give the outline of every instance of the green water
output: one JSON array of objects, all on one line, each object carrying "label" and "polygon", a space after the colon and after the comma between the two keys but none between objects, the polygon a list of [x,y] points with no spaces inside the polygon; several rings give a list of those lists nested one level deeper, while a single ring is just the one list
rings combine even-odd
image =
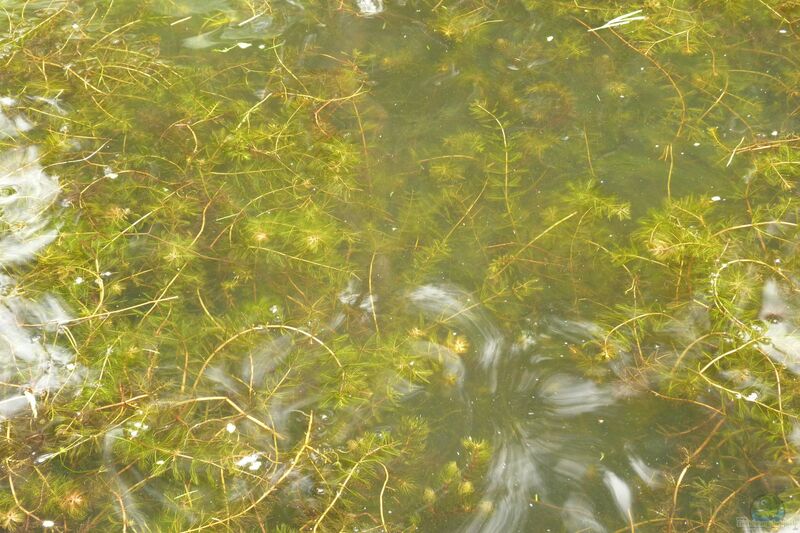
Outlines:
[{"label": "green water", "polygon": [[620,3],[605,1],[264,0],[0,1],[0,265],[0,447],[0,529],[12,531],[458,531],[471,532],[608,531],[788,531],[799,522],[800,358],[798,263],[800,48],[796,34],[800,8],[796,0]]}]

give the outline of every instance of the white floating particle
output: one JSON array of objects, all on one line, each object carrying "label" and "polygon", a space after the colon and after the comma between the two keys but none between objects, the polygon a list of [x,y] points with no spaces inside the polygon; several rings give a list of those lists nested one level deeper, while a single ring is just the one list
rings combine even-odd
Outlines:
[{"label": "white floating particle", "polygon": [[114,172],[111,167],[107,166],[105,167],[104,168],[104,177],[105,177],[112,180],[117,179],[118,175],[118,173]]},{"label": "white floating particle", "polygon": [[43,520],[42,523],[42,527],[45,528],[51,528],[55,526],[55,522],[51,520]]},{"label": "white floating particle", "polygon": [[80,285],[84,282],[84,278],[83,278],[80,276],[79,276],[75,278],[74,283],[76,285]]},{"label": "white floating particle", "polygon": [[239,42],[235,44],[237,45],[236,46],[241,49],[245,49],[251,47],[252,45],[252,43],[243,42]]},{"label": "white floating particle", "polygon": [[777,137],[779,133],[777,130],[773,130],[771,133],[771,134],[773,137]]},{"label": "white floating particle", "polygon": [[258,457],[261,455],[257,452],[246,456],[242,458],[236,462],[236,466],[241,467],[247,466],[253,463],[258,462]]},{"label": "white floating particle", "polygon": [[33,125],[21,116],[14,117],[14,126],[18,132],[25,132],[30,131],[33,127]]},{"label": "white floating particle", "polygon": [[[383,0],[356,0],[356,3],[361,15],[364,16],[371,16],[376,15],[384,11]],[[404,38],[406,37],[404,34]]]},{"label": "white floating particle", "polygon": [[643,11],[641,9],[621,15],[610,20],[601,26],[589,29],[588,32],[594,32],[603,29],[616,27],[640,20],[646,20],[648,17],[638,14]]},{"label": "white floating particle", "polygon": [[746,401],[753,402],[757,400],[758,399],[758,395],[756,392],[752,392],[744,398]]},{"label": "white floating particle", "polygon": [[263,50],[267,47],[263,44],[259,44],[261,45],[258,45],[258,49]]},{"label": "white floating particle", "polygon": [[36,458],[35,462],[39,464],[43,463],[47,461],[58,454],[54,453],[47,453],[41,455]]},{"label": "white floating particle", "polygon": [[155,464],[157,465],[161,465],[165,464],[165,461],[163,460],[157,460]]},{"label": "white floating particle", "polygon": [[721,200],[721,197],[719,196],[712,196],[711,199],[711,201],[716,202]]},{"label": "white floating particle", "polygon": [[32,391],[26,390],[23,393],[24,398],[28,401],[29,406],[32,412],[32,415],[34,419],[38,418],[38,412],[36,399]]},{"label": "white floating particle", "polygon": [[77,30],[79,29],[79,25],[77,23],[73,23],[71,26],[71,27],[73,30]]},{"label": "white floating particle", "polygon": [[779,28],[778,33],[783,34],[784,34],[788,33],[786,29],[780,29]]},{"label": "white floating particle", "polygon": [[694,142],[696,143],[693,143],[694,148],[695,147],[698,147],[702,144],[698,142]]},{"label": "white floating particle", "polygon": [[237,428],[236,427],[233,423],[228,423],[226,426],[226,431],[229,433],[233,433],[235,432]]},{"label": "white floating particle", "polygon": [[548,41],[546,42],[552,42],[554,40],[554,36],[552,35],[548,36],[547,36],[546,40]]}]

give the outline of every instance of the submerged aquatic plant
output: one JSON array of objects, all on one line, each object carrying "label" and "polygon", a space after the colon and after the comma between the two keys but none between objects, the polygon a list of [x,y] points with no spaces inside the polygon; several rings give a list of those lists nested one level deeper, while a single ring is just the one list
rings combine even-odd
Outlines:
[{"label": "submerged aquatic plant", "polygon": [[795,1],[648,4],[640,14],[617,2],[351,2],[237,1],[132,3],[56,0],[6,6],[0,103],[0,315],[4,470],[0,482],[0,525],[3,529],[340,531],[345,529],[499,531],[541,528],[576,530],[732,530],[752,498],[772,492],[795,517],[797,434],[797,181]]}]

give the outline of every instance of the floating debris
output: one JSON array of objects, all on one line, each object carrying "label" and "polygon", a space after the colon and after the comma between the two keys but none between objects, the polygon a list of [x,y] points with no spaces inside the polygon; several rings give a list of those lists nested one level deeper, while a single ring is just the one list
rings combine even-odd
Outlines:
[{"label": "floating debris", "polygon": [[643,11],[641,9],[627,13],[610,20],[601,26],[589,29],[588,32],[594,32],[603,29],[612,28],[628,24],[635,21],[648,19],[647,17],[642,15],[637,15]]},{"label": "floating debris", "polygon": [[366,16],[373,16],[379,14],[384,11],[383,0],[356,0],[356,3],[361,15]]}]

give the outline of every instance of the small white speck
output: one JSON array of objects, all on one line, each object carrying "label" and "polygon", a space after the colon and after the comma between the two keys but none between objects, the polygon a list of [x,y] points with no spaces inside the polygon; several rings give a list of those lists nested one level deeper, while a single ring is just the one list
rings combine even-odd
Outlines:
[{"label": "small white speck", "polygon": [[261,466],[262,465],[261,461],[255,461],[251,463],[248,468],[252,471],[258,470]]},{"label": "small white speck", "polygon": [[784,34],[788,33],[786,29],[780,29],[779,28],[778,33],[783,34]]},{"label": "small white speck", "polygon": [[773,130],[771,133],[771,136],[776,137],[778,136],[779,132],[777,130]]},{"label": "small white speck", "polygon": [[717,202],[721,200],[721,197],[719,196],[712,196],[710,201]]},{"label": "small white speck", "polygon": [[258,45],[258,49],[262,50],[266,48],[267,47],[263,44],[259,44],[261,45]]},{"label": "small white speck", "polygon": [[228,423],[226,426],[226,431],[229,433],[233,433],[235,432],[237,428],[236,427],[233,423]]},{"label": "small white speck", "polygon": [[243,42],[239,42],[235,45],[241,49],[245,49],[248,48],[252,46],[252,43]]},{"label": "small white speck", "polygon": [[129,436],[132,438],[134,438],[138,436],[139,432],[138,430],[130,430],[129,432]]},{"label": "small white speck", "polygon": [[73,23],[71,26],[71,27],[73,30],[77,30],[79,29],[79,25],[77,23]]},{"label": "small white speck", "polygon": [[74,283],[76,285],[80,285],[84,282],[84,278],[83,278],[79,276],[75,278]]},{"label": "small white speck", "polygon": [[547,36],[546,40],[548,41],[546,42],[552,42],[554,40],[554,36],[552,35],[548,36]]},{"label": "small white speck", "polygon": [[76,367],[75,363],[69,363],[65,365],[68,370],[74,370]]},{"label": "small white speck", "polygon": [[51,528],[55,526],[55,522],[51,520],[43,520],[42,523],[42,527],[45,528]]},{"label": "small white speck", "polygon": [[775,264],[781,264],[781,260],[780,258],[776,258],[774,261]]},{"label": "small white speck", "polygon": [[165,464],[165,461],[163,460],[157,460],[155,464],[157,465],[161,465]]},{"label": "small white speck", "polygon": [[757,400],[758,399],[758,395],[756,392],[752,392],[744,398],[746,401],[753,402]]},{"label": "small white speck", "polygon": [[598,423],[602,424],[604,423],[604,419],[598,419]]},{"label": "small white speck", "polygon": [[696,143],[693,143],[694,148],[695,147],[698,147],[702,144],[698,142],[694,142]]},{"label": "small white speck", "polygon": [[620,95],[619,97],[620,99],[624,99],[625,97],[625,95]]}]

